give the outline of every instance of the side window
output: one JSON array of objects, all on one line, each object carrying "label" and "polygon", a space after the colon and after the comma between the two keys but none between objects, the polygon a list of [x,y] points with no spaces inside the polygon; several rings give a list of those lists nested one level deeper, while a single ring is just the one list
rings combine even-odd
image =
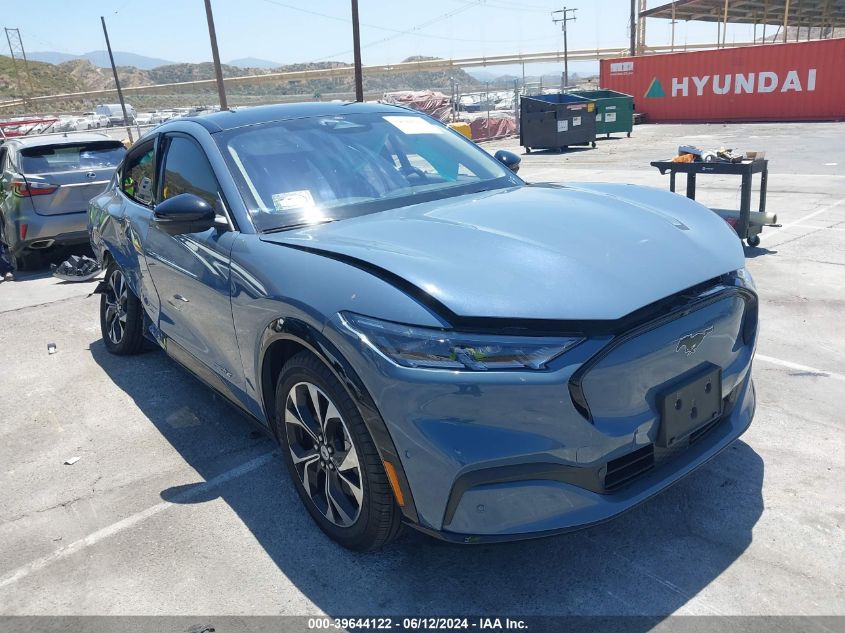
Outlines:
[{"label": "side window", "polygon": [[154,155],[155,145],[151,142],[129,153],[126,159],[121,174],[121,190],[129,197],[141,204],[150,205],[153,201],[155,166]]},{"label": "side window", "polygon": [[8,147],[4,147],[0,146],[0,174],[6,171],[11,169],[11,165],[10,152],[8,151]]},{"label": "side window", "polygon": [[218,182],[208,161],[202,149],[194,142],[184,137],[174,136],[170,140],[165,157],[161,195],[161,200],[185,193],[191,193],[207,201],[218,213],[222,212]]}]

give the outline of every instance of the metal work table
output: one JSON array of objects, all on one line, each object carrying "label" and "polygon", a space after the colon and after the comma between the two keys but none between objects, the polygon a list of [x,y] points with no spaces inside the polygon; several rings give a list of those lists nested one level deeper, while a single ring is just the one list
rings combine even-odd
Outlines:
[{"label": "metal work table", "polygon": [[[768,161],[764,159],[746,160],[738,163],[718,162],[674,162],[670,160],[654,161],[650,164],[658,169],[662,175],[668,171],[670,175],[670,191],[675,192],[676,186],[676,173],[686,173],[686,197],[695,200],[696,194],[696,178],[698,174],[729,175],[742,176],[740,207],[735,228],[741,239],[745,239],[750,247],[759,245],[762,226],[773,224],[762,221],[751,222],[752,175],[761,173],[760,186],[760,193],[758,213],[765,214],[768,171]],[[736,212],[715,210],[721,217],[736,216]]]}]

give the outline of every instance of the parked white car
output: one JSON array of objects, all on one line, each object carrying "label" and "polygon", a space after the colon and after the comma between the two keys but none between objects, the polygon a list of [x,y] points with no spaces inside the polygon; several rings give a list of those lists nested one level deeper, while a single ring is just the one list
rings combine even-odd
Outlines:
[{"label": "parked white car", "polygon": [[111,125],[117,125],[134,124],[136,115],[134,107],[126,103],[126,110],[128,121],[126,121],[123,114],[123,110],[120,104],[100,104],[95,109],[96,114],[104,116],[108,118]]},{"label": "parked white car", "polygon": [[156,125],[162,123],[162,118],[158,112],[154,112],[152,113],[138,113],[136,117],[135,122],[139,125]]},{"label": "parked white car", "polygon": [[98,114],[94,112],[85,112],[82,116],[89,120],[89,129],[96,129],[108,127],[110,126],[109,117],[102,114]]},{"label": "parked white car", "polygon": [[[88,129],[86,128],[78,128],[78,117],[70,117],[62,116],[46,131],[55,132],[68,132],[77,131],[80,129]],[[28,133],[32,133],[35,131],[31,131]]]}]

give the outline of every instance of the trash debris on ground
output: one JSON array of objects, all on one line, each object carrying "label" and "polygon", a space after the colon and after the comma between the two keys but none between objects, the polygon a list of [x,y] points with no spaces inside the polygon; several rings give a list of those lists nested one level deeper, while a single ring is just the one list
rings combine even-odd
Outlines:
[{"label": "trash debris on ground", "polygon": [[79,456],[74,456],[69,458],[63,463],[66,465],[72,465],[79,461],[82,458]]},{"label": "trash debris on ground", "polygon": [[54,343],[48,343],[47,347],[48,353],[49,354],[51,355],[56,353],[57,349],[56,344]]},{"label": "trash debris on ground", "polygon": [[100,267],[96,260],[86,256],[73,255],[57,266],[51,263],[50,268],[53,276],[66,281],[77,282],[88,281],[95,277],[100,271]]}]

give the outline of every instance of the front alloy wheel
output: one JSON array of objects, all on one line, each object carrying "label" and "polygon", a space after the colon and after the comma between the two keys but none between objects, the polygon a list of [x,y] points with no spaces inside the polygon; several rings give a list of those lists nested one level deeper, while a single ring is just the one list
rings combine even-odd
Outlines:
[{"label": "front alloy wheel", "polygon": [[402,514],[394,496],[381,459],[358,406],[347,390],[325,363],[309,351],[301,351],[286,361],[277,379],[273,422],[275,434],[281,446],[284,459],[299,496],[311,516],[323,532],[343,546],[356,551],[368,551],[378,549],[395,538],[400,531]]},{"label": "front alloy wheel", "polygon": [[307,382],[301,382],[294,385],[288,393],[285,408],[285,423],[288,446],[294,466],[304,490],[321,514],[334,525],[344,528],[353,525],[361,512],[364,490],[357,450],[342,416],[327,395],[315,385]]}]

